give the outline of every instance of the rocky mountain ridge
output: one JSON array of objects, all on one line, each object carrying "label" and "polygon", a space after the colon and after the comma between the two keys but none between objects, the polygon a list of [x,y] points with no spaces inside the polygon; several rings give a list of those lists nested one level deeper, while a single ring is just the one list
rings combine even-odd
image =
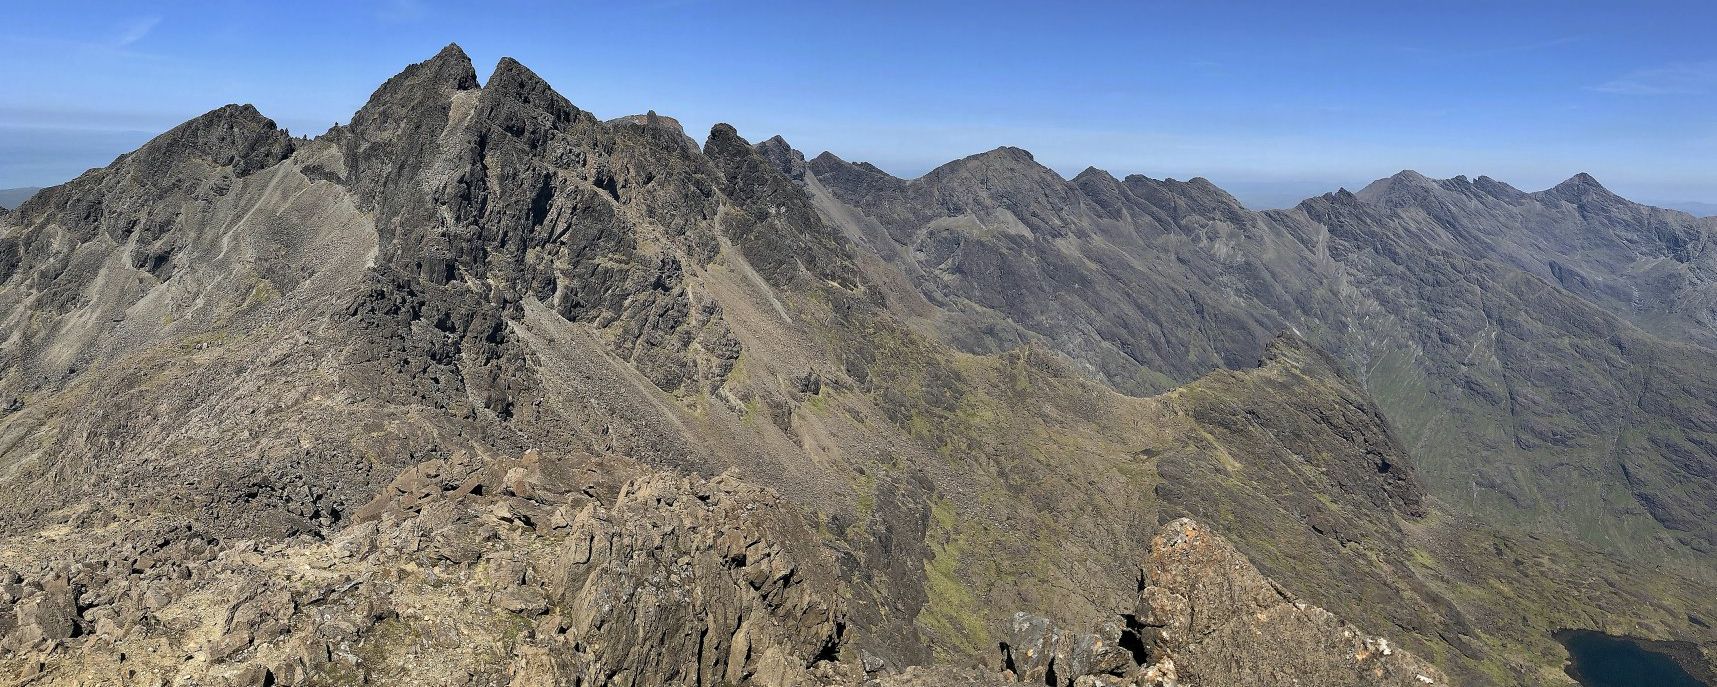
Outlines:
[{"label": "rocky mountain ridge", "polygon": [[[1407,171],[1353,194],[1343,191],[1311,199],[1288,211],[1250,212],[1205,180],[1118,179],[1092,168],[1067,181],[1016,149],[1004,148],[955,162],[911,182],[825,154],[808,161],[806,187],[840,218],[851,238],[880,254],[922,327],[966,350],[985,353],[1040,339],[1124,393],[1156,393],[1214,369],[1250,366],[1276,331],[1291,327],[1334,355],[1376,395],[1412,447],[1438,495],[1488,517],[1558,529],[1623,549],[1644,538],[1703,555],[1710,550],[1705,477],[1717,458],[1708,447],[1713,410],[1686,393],[1702,384],[1711,364],[1710,220],[1625,202],[1584,173],[1541,193],[1524,193],[1488,178],[1434,181]],[[1571,493],[1568,484],[1627,483],[1632,495]]]},{"label": "rocky mountain ridge", "polygon": [[[908,183],[827,155],[807,161],[778,137],[754,146],[722,124],[700,146],[660,114],[599,121],[509,58],[484,81],[453,46],[386,82],[348,123],[314,139],[292,138],[250,107],[218,109],[0,218],[0,483],[11,624],[0,668],[35,683],[202,680],[262,684],[766,684],[1051,681],[1062,684],[1267,684],[1291,675],[1341,684],[1405,683],[1566,684],[1552,630],[1577,626],[1709,644],[1713,596],[1702,576],[1617,555],[1608,539],[1471,517],[1434,459],[1475,447],[1469,437],[1428,453],[1411,409],[1444,397],[1399,394],[1361,354],[1445,336],[1441,311],[1371,322],[1434,287],[1402,276],[1491,275],[1523,304],[1535,282],[1379,235],[1435,230],[1343,193],[1282,213],[1249,213],[1209,183],[1116,179],[1093,169],[1066,182],[1015,148],[975,157]],[[1698,539],[1704,502],[1661,489],[1702,465],[1697,373],[1674,366],[1642,372],[1651,391],[1635,400],[1684,437],[1692,454],[1619,453],[1632,499],[1657,498],[1630,521]],[[1680,350],[1591,304],[1550,300],[1629,350]],[[1413,287],[1383,298],[1361,279]],[[1247,592],[1203,598],[1199,582]],[[1479,375],[1459,393],[1489,399]],[[1198,556],[1163,554],[1190,537]],[[1514,408],[1540,387],[1511,387]]]}]

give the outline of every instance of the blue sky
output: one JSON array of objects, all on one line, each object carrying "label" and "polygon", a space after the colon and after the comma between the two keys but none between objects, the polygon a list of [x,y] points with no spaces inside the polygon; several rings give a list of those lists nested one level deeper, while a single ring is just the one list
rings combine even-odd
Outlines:
[{"label": "blue sky", "polygon": [[482,78],[504,54],[535,69],[578,106],[607,118],[652,109],[680,118],[697,139],[716,121],[728,121],[754,141],[779,133],[810,155],[827,149],[910,178],[948,160],[1002,145],[1019,145],[1068,176],[1091,164],[1117,173],[1182,178],[1206,176],[1259,206],[1364,182],[1408,167],[1436,177],[1488,174],[1531,190],[1588,170],[1613,189],[1639,199],[1717,202],[1717,3],[1536,1],[1407,3],[1039,2],[821,2],[733,3],[674,0],[626,2],[293,2],[0,2],[0,166],[0,187],[59,183],[196,114],[230,102],[250,102],[295,133],[316,134],[350,115],[387,76],[456,40],[473,56]]}]

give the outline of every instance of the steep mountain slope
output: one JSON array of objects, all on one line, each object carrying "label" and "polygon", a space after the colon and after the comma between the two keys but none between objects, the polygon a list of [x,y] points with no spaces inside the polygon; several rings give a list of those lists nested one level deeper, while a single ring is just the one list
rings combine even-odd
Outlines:
[{"label": "steep mountain slope", "polygon": [[1710,440],[1717,411],[1706,400],[1716,358],[1710,340],[1710,221],[1628,203],[1582,175],[1543,193],[1525,194],[1488,179],[1434,182],[1407,171],[1355,195],[1344,191],[1308,200],[1291,211],[1250,212],[1204,180],[1117,179],[1091,168],[1068,182],[1013,148],[961,159],[910,182],[825,154],[806,162],[781,141],[775,154],[851,237],[882,257],[876,264],[900,309],[917,314],[921,330],[978,353],[1040,339],[1123,392],[1152,393],[1215,369],[1249,365],[1276,329],[1292,328],[1335,356],[1377,397],[1439,497],[1486,517],[1568,533],[1623,553],[1654,558],[1669,545],[1695,574],[1709,576],[1717,454]]},{"label": "steep mountain slope", "polygon": [[[719,124],[700,148],[670,119],[650,114],[601,122],[510,59],[481,83],[464,53],[452,47],[386,82],[347,124],[314,139],[293,138],[250,107],[222,107],[0,218],[0,506],[2,669],[44,684],[182,677],[256,684],[565,684],[854,683],[875,675],[897,684],[1004,679],[1146,681],[1171,658],[1188,685],[1220,664],[1282,669],[1268,651],[1223,664],[1209,652],[1252,630],[1279,633],[1309,676],[1354,675],[1342,629],[1405,646],[1412,656],[1363,665],[1463,684],[1567,684],[1551,630],[1576,626],[1712,644],[1717,593],[1673,570],[1635,564],[1554,535],[1511,533],[1425,492],[1418,456],[1399,440],[1373,378],[1344,371],[1367,334],[1413,328],[1339,324],[1359,297],[1350,289],[1302,302],[1296,289],[1346,284],[1328,271],[1347,247],[1309,211],[1248,214],[1210,185],[1080,177],[1111,198],[1033,172],[1024,153],[1007,151],[935,174],[936,192],[849,166],[901,225],[947,213],[924,256],[836,184],[777,139],[754,146]],[[1174,628],[1188,606],[1142,599],[1139,575],[1160,525],[1186,515],[1232,541],[1147,571],[1163,602],[1179,597],[1218,614],[1221,641],[1150,634],[1128,622]],[[1083,636],[1118,645],[1138,647],[1093,673],[1025,661],[1022,647]],[[1178,585],[1193,579],[1229,580],[1249,593],[1210,601]],[[1340,616],[1291,617],[1294,598]],[[1068,202],[1099,220],[1055,215]],[[1349,194],[1350,212],[1381,214]]]}]

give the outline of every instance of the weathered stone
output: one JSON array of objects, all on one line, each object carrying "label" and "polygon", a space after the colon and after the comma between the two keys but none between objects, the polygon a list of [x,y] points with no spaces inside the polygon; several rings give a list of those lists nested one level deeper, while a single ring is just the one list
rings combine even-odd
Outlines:
[{"label": "weathered stone", "polygon": [[18,602],[14,609],[16,624],[15,632],[21,646],[30,647],[45,642],[73,637],[78,630],[76,608],[70,594],[64,591],[38,593]]}]

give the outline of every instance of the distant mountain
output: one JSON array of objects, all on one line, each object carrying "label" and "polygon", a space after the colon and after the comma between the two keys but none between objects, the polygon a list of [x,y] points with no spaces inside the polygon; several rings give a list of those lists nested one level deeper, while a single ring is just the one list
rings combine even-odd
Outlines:
[{"label": "distant mountain", "polygon": [[1257,211],[1292,208],[1307,198],[1321,195],[1343,184],[1337,183],[1322,183],[1310,181],[1236,181],[1222,180],[1220,184],[1224,191],[1234,196],[1248,209]]},{"label": "distant mountain", "polygon": [[1702,217],[1717,217],[1717,203],[1712,203],[1692,201],[1656,201],[1651,204],[1670,209],[1678,210]]},{"label": "distant mountain", "polygon": [[313,139],[292,138],[251,105],[222,106],[0,217],[0,670],[32,684],[201,684],[886,685],[1566,685],[1556,630],[1586,628],[1687,644],[1693,661],[1717,651],[1717,255],[1714,222],[1628,202],[1585,174],[1532,194],[1484,177],[1435,180],[1411,172],[1257,213],[1208,180],[1119,179],[1094,167],[1066,180],[1017,147],[970,155],[909,181],[827,152],[809,159],[778,136],[754,145],[723,123],[698,142],[658,113],[601,121],[507,58],[483,82],[462,50],[452,46],[384,82],[346,124]]},{"label": "distant mountain", "polygon": [[42,189],[35,187],[27,187],[23,188],[0,189],[0,209],[9,209],[17,207],[32,196]]}]

